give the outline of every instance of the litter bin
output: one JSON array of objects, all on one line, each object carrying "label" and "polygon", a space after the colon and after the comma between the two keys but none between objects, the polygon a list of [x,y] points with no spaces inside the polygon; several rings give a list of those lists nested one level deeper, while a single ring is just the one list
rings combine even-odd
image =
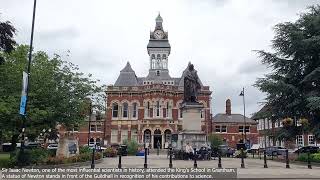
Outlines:
[{"label": "litter bin", "polygon": [[123,156],[127,156],[128,152],[127,151],[127,145],[121,145],[121,155]]}]

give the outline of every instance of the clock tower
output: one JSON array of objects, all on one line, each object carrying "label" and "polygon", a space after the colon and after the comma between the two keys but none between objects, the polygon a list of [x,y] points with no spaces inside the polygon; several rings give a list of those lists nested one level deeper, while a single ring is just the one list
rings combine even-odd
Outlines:
[{"label": "clock tower", "polygon": [[171,47],[168,40],[168,32],[164,31],[162,24],[163,20],[159,12],[159,14],[156,19],[156,25],[154,31],[150,31],[150,37],[149,42],[147,46],[147,48],[149,56],[150,66],[148,78],[160,80],[161,79],[163,80],[167,78],[170,78],[168,70],[168,57],[170,54]]}]

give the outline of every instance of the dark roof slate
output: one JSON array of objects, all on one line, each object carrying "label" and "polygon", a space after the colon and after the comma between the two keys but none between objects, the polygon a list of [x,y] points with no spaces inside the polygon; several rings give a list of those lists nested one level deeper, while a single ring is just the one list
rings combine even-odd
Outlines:
[{"label": "dark roof slate", "polygon": [[[244,116],[241,114],[233,114],[229,115],[221,113],[216,114],[213,118],[213,123],[244,123]],[[247,124],[257,124],[257,122],[247,117],[246,116],[246,120],[245,118]]]}]

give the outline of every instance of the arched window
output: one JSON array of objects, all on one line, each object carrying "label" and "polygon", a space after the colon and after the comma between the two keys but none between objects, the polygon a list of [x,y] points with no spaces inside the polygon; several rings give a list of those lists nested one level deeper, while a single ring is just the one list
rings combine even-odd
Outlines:
[{"label": "arched window", "polygon": [[133,118],[137,118],[137,103],[135,103],[137,102],[133,103],[132,108],[132,116]]},{"label": "arched window", "polygon": [[169,105],[169,102],[167,102],[166,105],[166,116],[164,116],[168,118],[170,116],[171,112],[170,113],[171,109]]},{"label": "arched window", "polygon": [[157,101],[156,104],[156,116],[159,117],[160,115],[160,101]]},{"label": "arched window", "polygon": [[181,110],[182,104],[183,103],[179,103],[179,118],[183,118],[183,111]]},{"label": "arched window", "polygon": [[117,118],[118,117],[118,113],[119,107],[117,103],[113,103],[112,108],[112,116],[113,118]]},{"label": "arched window", "polygon": [[128,118],[128,103],[123,103],[123,113],[122,113],[124,118]]},{"label": "arched window", "polygon": [[204,111],[203,108],[200,112],[200,118],[204,118]]},{"label": "arched window", "polygon": [[145,112],[145,117],[148,117],[146,118],[152,117],[152,110],[150,102],[148,102],[146,103]]}]

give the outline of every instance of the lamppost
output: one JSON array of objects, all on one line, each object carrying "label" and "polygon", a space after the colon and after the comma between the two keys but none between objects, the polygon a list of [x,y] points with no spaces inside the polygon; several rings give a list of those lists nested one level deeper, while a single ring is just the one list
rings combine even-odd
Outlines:
[{"label": "lamppost", "polygon": [[244,123],[244,142],[246,145],[246,138],[247,140],[246,135],[246,124],[245,109],[245,95],[244,86],[243,89],[240,94],[241,95],[238,95],[243,97],[243,103],[244,117],[243,115]]},{"label": "lamppost", "polygon": [[88,148],[90,145],[90,133],[91,123],[92,109],[92,102],[90,98],[87,98],[87,102],[89,103],[89,115],[88,130],[88,143],[87,141],[88,144]]},{"label": "lamppost", "polygon": [[25,140],[25,127],[26,115],[28,100],[29,84],[30,76],[30,72],[32,56],[33,43],[34,25],[35,21],[36,5],[36,0],[34,0],[33,13],[32,23],[31,36],[30,43],[28,60],[27,73],[23,72],[23,86],[20,105],[20,110],[19,114],[22,115],[22,122],[21,135],[22,139],[21,143],[20,154],[18,158],[19,165],[21,165],[21,163],[26,163],[21,161],[23,161],[23,160],[22,156],[24,152]]}]

